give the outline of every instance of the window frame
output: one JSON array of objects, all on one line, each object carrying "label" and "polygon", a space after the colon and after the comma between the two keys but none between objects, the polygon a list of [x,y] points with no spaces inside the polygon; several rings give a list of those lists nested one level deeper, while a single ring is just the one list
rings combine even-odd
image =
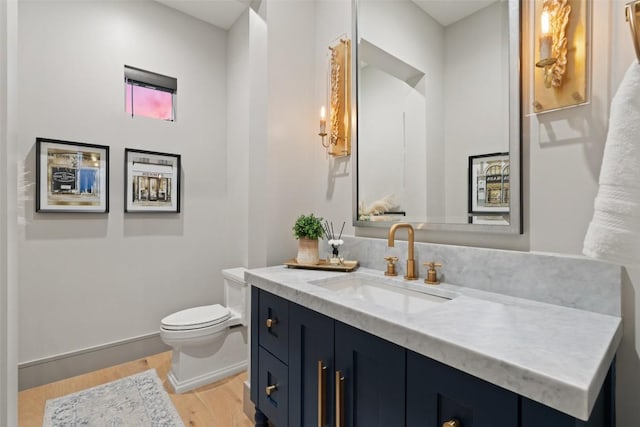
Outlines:
[{"label": "window frame", "polygon": [[[171,119],[158,119],[163,121],[174,122],[177,120],[177,110],[176,106],[177,100],[177,79],[172,77],[156,73],[146,70],[124,64],[124,70],[125,96],[125,112],[132,117],[139,116],[154,118],[140,114],[137,115],[134,110],[134,103],[133,86],[143,87],[149,89],[169,93],[171,94]],[[130,90],[128,85],[131,85],[131,96],[130,100],[131,106],[131,112],[127,111],[128,106],[127,93]]]}]

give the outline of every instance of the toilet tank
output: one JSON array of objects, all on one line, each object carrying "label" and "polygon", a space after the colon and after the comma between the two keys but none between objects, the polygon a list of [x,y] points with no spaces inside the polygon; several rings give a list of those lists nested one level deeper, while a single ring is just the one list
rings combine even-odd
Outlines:
[{"label": "toilet tank", "polygon": [[222,272],[224,283],[224,305],[235,313],[241,317],[241,322],[244,326],[248,326],[248,295],[247,286],[244,279],[244,273],[248,269],[241,267],[240,268],[224,269]]}]

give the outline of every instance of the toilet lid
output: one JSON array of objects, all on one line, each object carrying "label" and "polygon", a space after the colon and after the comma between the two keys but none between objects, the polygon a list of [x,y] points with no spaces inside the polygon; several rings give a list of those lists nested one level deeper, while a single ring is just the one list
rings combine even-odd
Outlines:
[{"label": "toilet lid", "polygon": [[173,330],[185,330],[205,328],[222,322],[230,317],[230,313],[229,309],[218,304],[213,305],[201,306],[183,310],[167,316],[161,320],[161,324],[164,329]]}]

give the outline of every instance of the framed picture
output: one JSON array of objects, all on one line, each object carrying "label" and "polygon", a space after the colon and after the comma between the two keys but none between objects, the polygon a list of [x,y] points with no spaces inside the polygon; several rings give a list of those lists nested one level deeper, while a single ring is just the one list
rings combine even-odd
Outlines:
[{"label": "framed picture", "polygon": [[509,212],[509,202],[510,198],[509,183],[510,170],[509,161],[509,152],[505,153],[496,153],[472,156],[469,156],[468,177],[468,214],[479,214]]},{"label": "framed picture", "polygon": [[159,212],[180,213],[180,187],[181,155],[131,149],[125,149],[125,202],[124,206],[125,212]]},{"label": "framed picture", "polygon": [[105,213],[109,212],[109,146],[104,146],[42,138],[36,138],[36,212],[82,212]]}]

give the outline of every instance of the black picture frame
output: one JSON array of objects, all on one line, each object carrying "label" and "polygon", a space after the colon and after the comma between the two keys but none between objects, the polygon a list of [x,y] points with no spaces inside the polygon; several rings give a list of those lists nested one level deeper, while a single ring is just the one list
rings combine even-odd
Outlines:
[{"label": "black picture frame", "polygon": [[508,214],[510,211],[510,175],[509,152],[502,152],[498,153],[494,153],[470,156],[468,162],[468,213],[470,216],[475,215],[495,215]]},{"label": "black picture frame", "polygon": [[181,190],[181,154],[176,154],[126,148],[125,152],[124,185],[124,213],[180,213]]},{"label": "black picture frame", "polygon": [[37,137],[36,142],[36,198],[35,211],[43,213],[109,213],[109,150],[108,146]]}]

